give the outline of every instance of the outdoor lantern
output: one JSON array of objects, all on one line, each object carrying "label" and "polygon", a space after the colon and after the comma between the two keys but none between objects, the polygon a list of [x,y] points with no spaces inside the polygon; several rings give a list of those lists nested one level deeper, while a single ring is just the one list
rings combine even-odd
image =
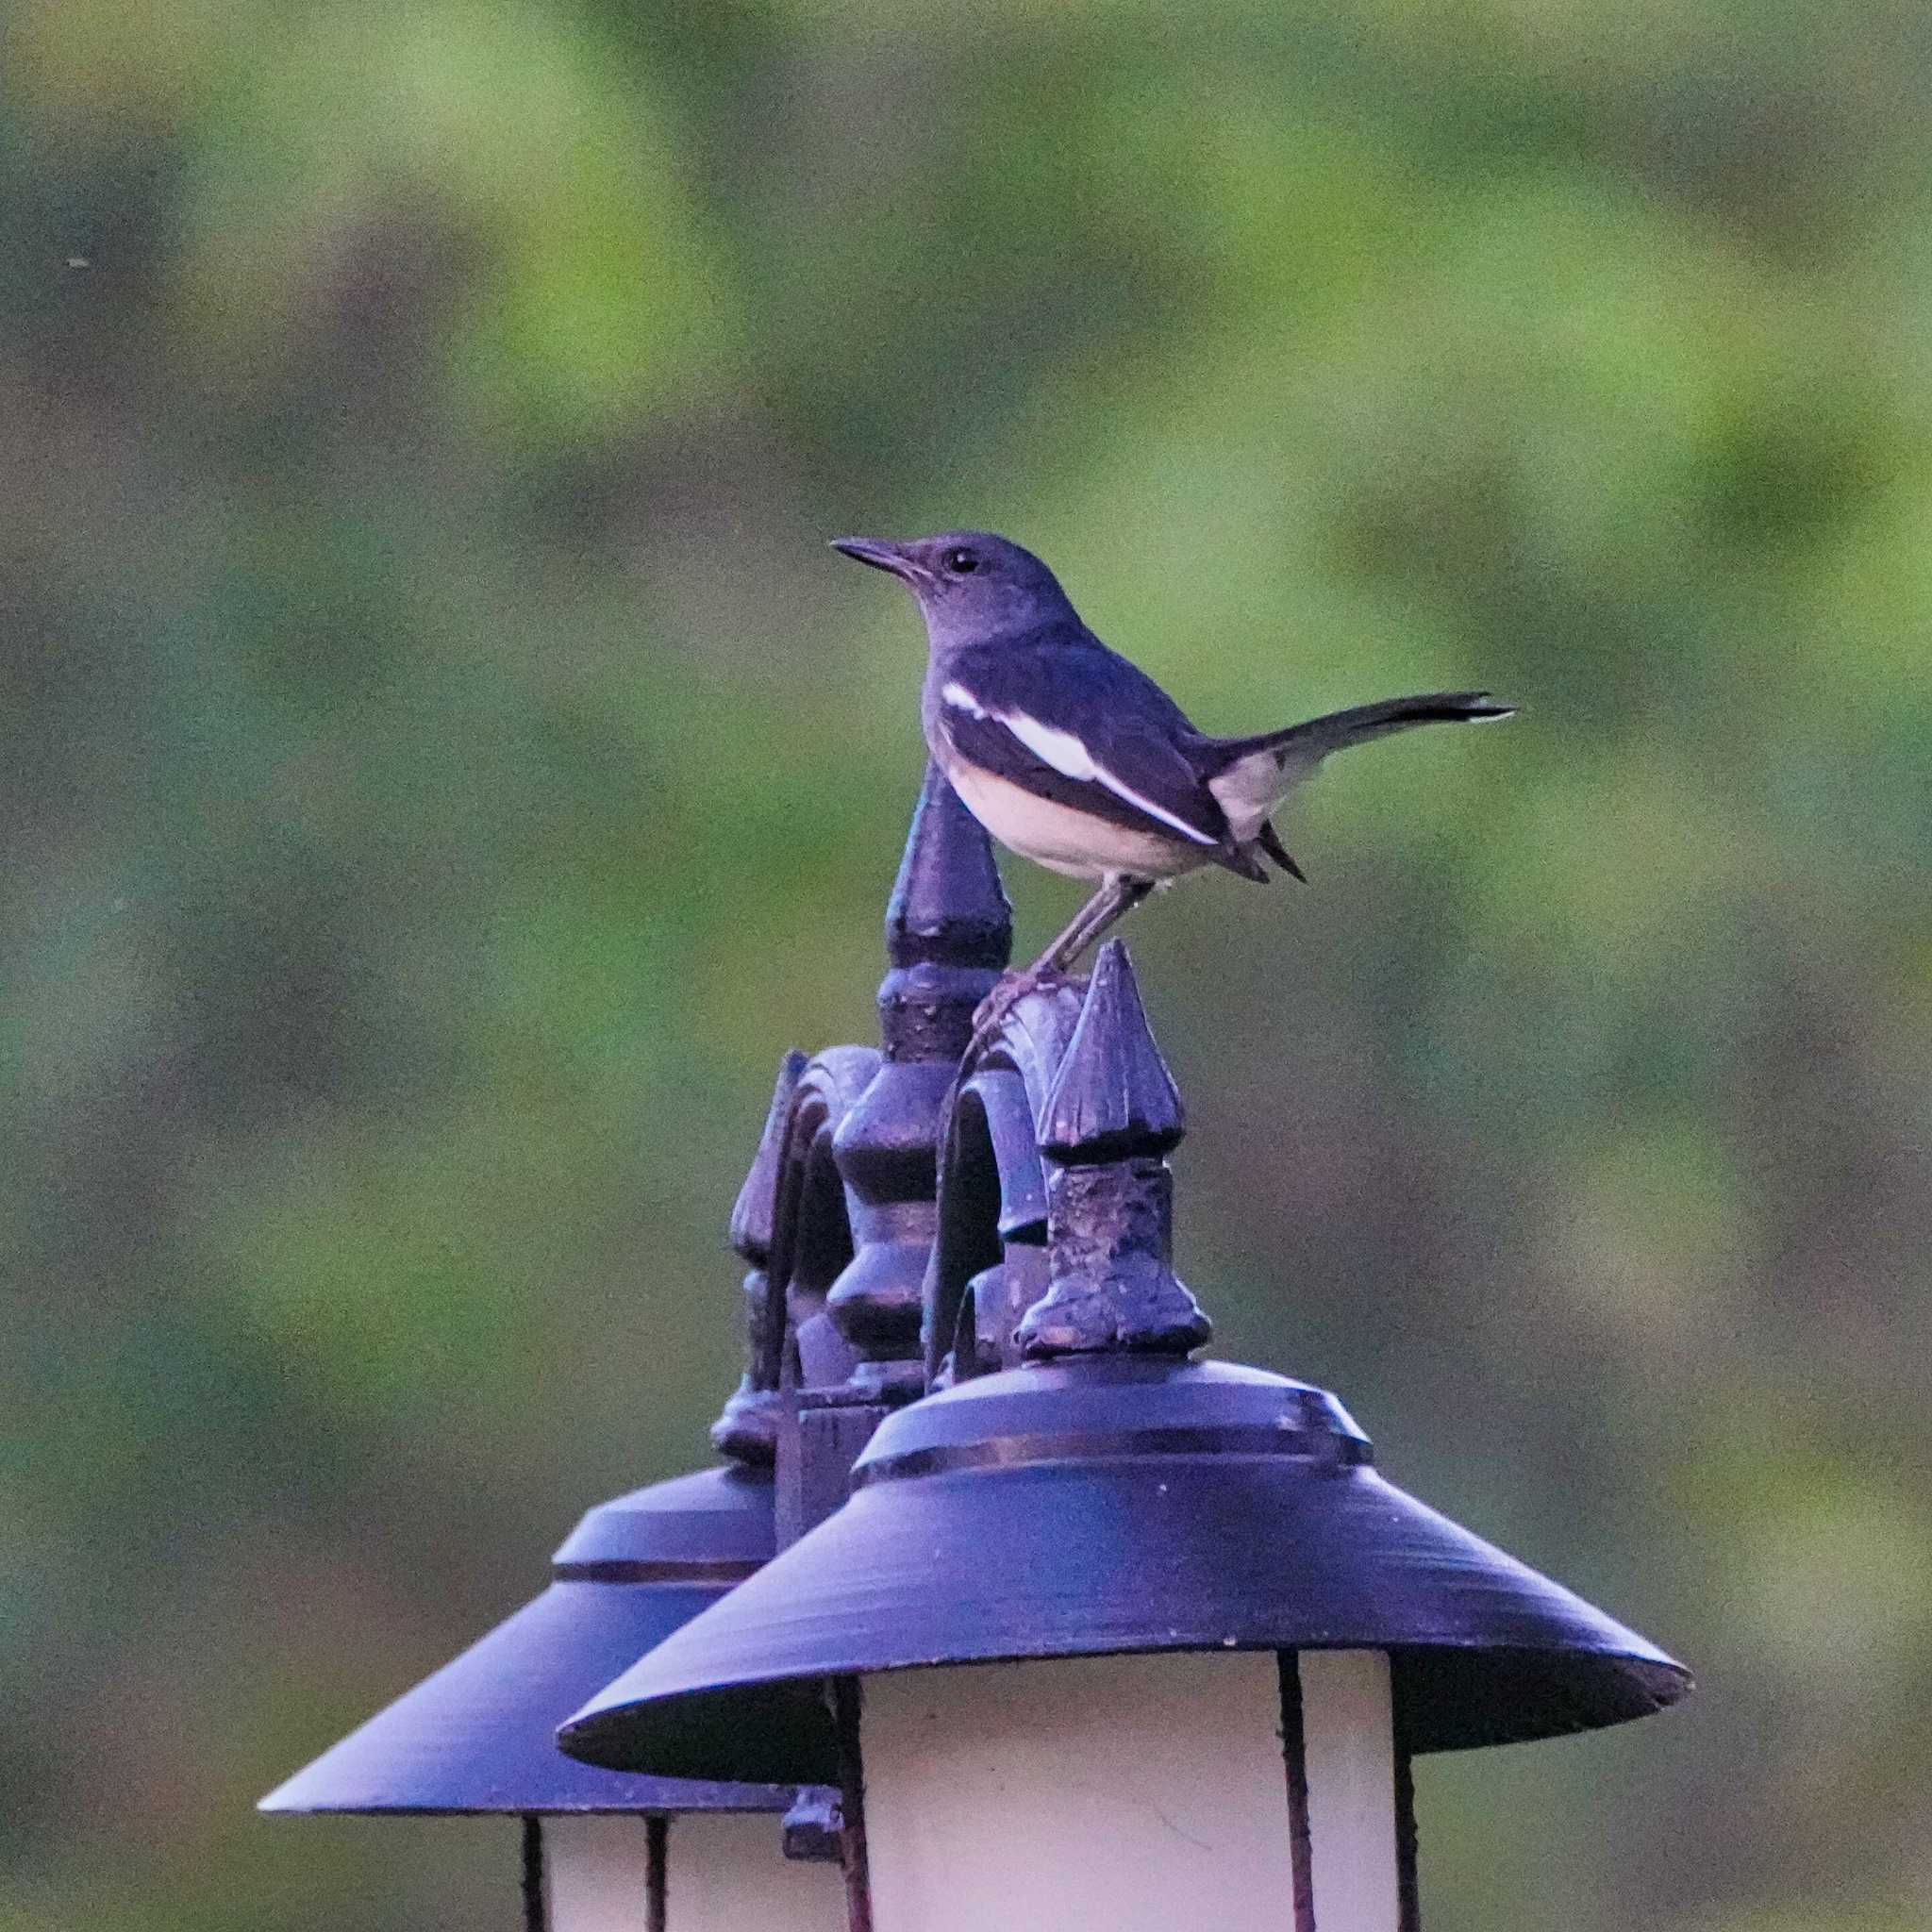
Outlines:
[{"label": "outdoor lantern", "polygon": [[644,1655],[562,1727],[564,1748],[584,1761],[632,1773],[841,1784],[853,1926],[885,1932],[1413,1932],[1419,1920],[1410,1760],[1414,1753],[1531,1740],[1613,1724],[1670,1706],[1690,1688],[1684,1669],[1634,1633],[1388,1483],[1366,1438],[1332,1394],[1274,1374],[1191,1359],[1209,1325],[1171,1266],[1172,1178],[1165,1158],[1183,1132],[1179,1098],[1147,1027],[1125,952],[1105,949],[1084,998],[1065,988],[1033,996],[961,1072],[942,1141],[938,1242],[926,1279],[926,1348],[938,1391],[891,1412],[851,1471],[851,1498],[738,1589]]},{"label": "outdoor lantern", "polygon": [[[752,1373],[713,1433],[733,1462],[634,1491],[590,1510],[555,1556],[551,1584],[541,1595],[263,1799],[259,1808],[271,1813],[517,1814],[523,1821],[523,1907],[528,1932],[827,1932],[844,1923],[834,1804],[823,1793],[822,1828],[811,1829],[809,1793],[789,1833],[780,1819],[801,1798],[791,1780],[684,1781],[592,1770],[559,1754],[553,1740],[558,1722],[615,1672],[752,1574],[774,1549],[771,1394]],[[762,1263],[771,1234],[753,1206],[770,1193],[758,1184],[775,1158],[769,1129],[733,1224],[734,1241],[755,1267],[746,1286],[754,1307],[761,1305]],[[787,1062],[773,1107],[775,1120],[802,1062]]]}]

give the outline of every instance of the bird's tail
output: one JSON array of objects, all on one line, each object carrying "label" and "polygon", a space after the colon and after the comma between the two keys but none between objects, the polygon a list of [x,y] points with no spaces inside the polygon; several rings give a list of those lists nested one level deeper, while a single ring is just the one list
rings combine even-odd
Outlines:
[{"label": "bird's tail", "polygon": [[1438,722],[1469,723],[1507,718],[1516,708],[1481,691],[1435,693],[1380,702],[1346,709],[1286,728],[1244,738],[1208,740],[1201,745],[1202,775],[1224,812],[1238,847],[1257,840],[1286,870],[1302,876],[1274,836],[1267,816],[1329,753],[1414,726]]},{"label": "bird's tail", "polygon": [[1259,753],[1273,753],[1283,774],[1311,766],[1330,753],[1397,731],[1435,722],[1466,723],[1492,721],[1512,715],[1515,706],[1495,700],[1487,691],[1435,693],[1378,702],[1335,712],[1305,723],[1251,737],[1213,741],[1213,771],[1221,774]]}]

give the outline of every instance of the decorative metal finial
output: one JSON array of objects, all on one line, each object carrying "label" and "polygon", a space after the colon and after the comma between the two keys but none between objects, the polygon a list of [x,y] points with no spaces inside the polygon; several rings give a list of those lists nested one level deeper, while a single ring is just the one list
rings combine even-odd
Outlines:
[{"label": "decorative metal finial", "polygon": [[973,1016],[1010,958],[1011,918],[987,836],[934,766],[928,766],[885,923],[891,967],[878,992],[885,1063],[837,1130],[832,1150],[847,1190],[856,1253],[827,1298],[827,1311],[858,1359],[852,1385],[858,1399],[897,1400],[924,1391],[920,1334],[923,1281],[936,1224],[937,1142],[943,1102],[973,1033]]},{"label": "decorative metal finial", "polygon": [[744,1462],[769,1466],[774,1459],[778,1423],[778,1366],[783,1337],[774,1335],[768,1269],[772,1257],[778,1180],[792,1098],[809,1061],[803,1053],[792,1049],[783,1057],[754,1162],[738,1195],[730,1220],[730,1245],[750,1267],[743,1285],[745,1303],[745,1370],[740,1385],[710,1431],[710,1441],[721,1453]]},{"label": "decorative metal finial", "polygon": [[879,992],[884,1049],[889,1059],[958,1061],[971,1037],[973,1012],[1009,962],[1013,936],[1011,911],[988,837],[934,764],[928,765],[886,914],[887,949],[891,967]]},{"label": "decorative metal finial", "polygon": [[938,1228],[925,1280],[923,1330],[929,1387],[940,1387],[1022,1363],[1015,1334],[1022,1317],[1048,1290],[1046,1175],[1039,1142],[1039,1121],[1082,1010],[1087,982],[1084,978],[1033,991],[1017,999],[997,1026],[972,1048],[941,1124],[938,1193]]},{"label": "decorative metal finial", "polygon": [[1184,1135],[1184,1115],[1177,1089],[1151,1035],[1125,947],[1114,940],[1100,954],[1077,1025],[1041,1114],[1040,1145],[1052,1169],[1047,1184],[1051,1287],[1021,1322],[1017,1338],[1025,1356],[1033,1359],[1119,1349],[1185,1355],[1208,1341],[1212,1325],[1172,1268],[1172,1174],[1164,1158]]}]

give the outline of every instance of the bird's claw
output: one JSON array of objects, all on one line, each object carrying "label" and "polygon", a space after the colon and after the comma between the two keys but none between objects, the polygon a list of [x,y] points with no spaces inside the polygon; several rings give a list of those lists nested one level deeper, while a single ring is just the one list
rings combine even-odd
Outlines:
[{"label": "bird's claw", "polygon": [[1035,992],[1048,991],[1068,983],[1069,974],[1037,966],[1028,970],[1008,969],[974,1010],[973,1042],[968,1052],[974,1057],[1005,1024],[1020,1002]]}]

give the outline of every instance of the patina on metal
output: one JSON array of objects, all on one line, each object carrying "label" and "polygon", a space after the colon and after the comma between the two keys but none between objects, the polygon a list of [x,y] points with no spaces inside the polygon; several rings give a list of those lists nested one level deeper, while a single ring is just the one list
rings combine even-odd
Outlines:
[{"label": "patina on metal", "polygon": [[1172,1267],[1173,1175],[1165,1158],[1185,1133],[1180,1095],[1151,1034],[1124,944],[1114,940],[1099,955],[1078,1024],[1040,1117],[1038,1143],[1053,1168],[1047,1185],[1051,1275],[1047,1294],[1025,1312],[1016,1334],[1023,1355],[1036,1360],[1117,1349],[1187,1356],[1208,1340],[1212,1325]]}]

